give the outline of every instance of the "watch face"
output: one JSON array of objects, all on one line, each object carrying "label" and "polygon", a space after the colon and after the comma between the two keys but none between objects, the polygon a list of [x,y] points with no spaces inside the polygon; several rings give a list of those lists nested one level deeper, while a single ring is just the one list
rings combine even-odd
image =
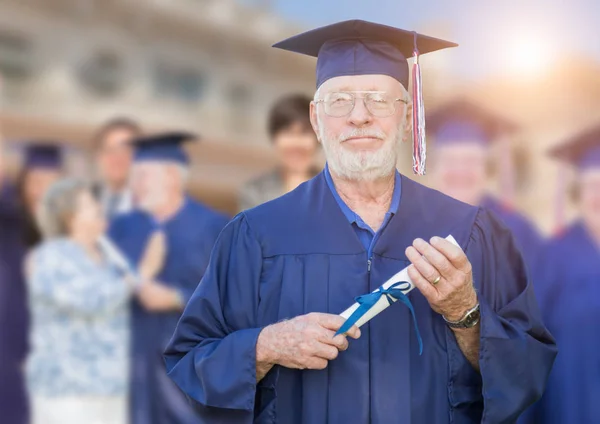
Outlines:
[{"label": "watch face", "polygon": [[479,310],[475,310],[466,317],[465,318],[464,325],[467,327],[471,327],[475,326],[478,322],[480,318],[480,314]]}]

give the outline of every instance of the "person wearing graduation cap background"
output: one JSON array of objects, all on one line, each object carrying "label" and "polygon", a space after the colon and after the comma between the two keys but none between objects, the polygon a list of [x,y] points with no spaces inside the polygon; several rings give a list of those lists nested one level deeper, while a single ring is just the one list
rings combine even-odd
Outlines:
[{"label": "person wearing graduation cap background", "polygon": [[38,141],[29,143],[25,147],[25,155],[23,164],[17,178],[17,183],[24,221],[23,236],[28,250],[40,242],[43,238],[36,222],[36,211],[42,198],[49,187],[63,175],[63,165],[64,161],[63,152],[59,143],[51,141]]},{"label": "person wearing graduation cap background", "polygon": [[556,338],[560,351],[549,379],[547,390],[541,400],[528,411],[522,422],[534,424],[593,423],[600,422],[600,324],[600,219],[600,124],[575,136],[551,151],[551,155],[556,159],[575,168],[576,173],[575,184],[579,217],[543,246],[534,272],[536,293],[545,322]]},{"label": "person wearing graduation cap background", "polygon": [[[409,137],[412,105],[415,134],[415,171],[423,173],[423,115],[418,67],[413,66],[415,87],[412,102],[408,94],[409,73],[407,59],[417,48],[421,54],[455,45],[449,42],[379,24],[355,20],[319,28],[278,43],[276,47],[317,57],[317,90],[311,108],[311,122],[324,149],[328,165],[321,174],[286,195],[238,215],[223,230],[215,246],[207,272],[187,306],[164,356],[170,376],[195,403],[204,423],[449,423],[511,423],[541,395],[556,352],[554,340],[542,323],[520,253],[509,231],[488,211],[462,203],[402,176],[395,170],[401,140]],[[384,296],[401,300],[359,329],[339,316],[359,296],[359,315]],[[388,291],[380,286],[408,265],[410,281],[397,281]],[[442,238],[452,234],[463,250]]]},{"label": "person wearing graduation cap background", "polygon": [[[484,207],[496,215],[512,232],[529,268],[533,266],[542,241],[541,235],[532,223],[525,217],[513,209],[505,200],[501,200],[489,193],[487,187],[490,177],[490,166],[494,157],[492,147],[493,143],[507,143],[506,135],[515,132],[516,125],[499,116],[488,111],[470,100],[460,98],[449,102],[433,111],[427,118],[427,127],[435,138],[435,144],[433,149],[434,165],[430,168],[434,186],[445,194],[472,205]],[[501,146],[501,160],[511,160],[507,146]],[[512,168],[499,166],[501,174],[509,172]],[[499,180],[512,175],[498,175]]]},{"label": "person wearing graduation cap background", "polygon": [[186,303],[204,274],[211,250],[218,235],[227,222],[227,218],[185,195],[186,184],[189,174],[189,159],[182,146],[186,142],[198,138],[191,133],[163,133],[134,140],[135,148],[131,179],[131,187],[135,208],[132,212],[116,218],[109,229],[109,236],[127,257],[131,264],[137,265],[148,244],[155,243],[162,244],[164,257],[162,269],[151,279],[142,283],[132,307],[132,342],[130,411],[132,424],[183,424],[199,422],[182,393],[167,377],[162,353]]},{"label": "person wearing graduation cap background", "polygon": [[9,424],[27,424],[29,420],[29,408],[23,367],[29,346],[28,341],[29,316],[27,308],[27,296],[23,273],[23,263],[25,255],[25,246],[23,241],[21,229],[23,225],[16,188],[9,180],[4,171],[2,135],[0,133],[0,400],[1,422]]}]

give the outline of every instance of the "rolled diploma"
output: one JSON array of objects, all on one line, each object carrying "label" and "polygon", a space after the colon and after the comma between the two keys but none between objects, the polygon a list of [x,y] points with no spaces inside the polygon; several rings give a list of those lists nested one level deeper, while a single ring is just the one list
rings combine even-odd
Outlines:
[{"label": "rolled diploma", "polygon": [[[363,316],[359,318],[355,325],[359,328],[384,310],[390,305],[386,296],[382,296]],[[408,274],[407,267],[402,270],[390,278],[382,285],[385,290],[396,282],[407,281],[411,286],[401,292],[405,294],[409,293],[415,287]],[[343,318],[348,319],[356,309],[360,306],[358,303],[354,303],[353,305],[340,314]],[[452,235],[449,235],[446,239],[456,246],[460,247]],[[398,300],[392,298],[393,303]]]},{"label": "rolled diploma", "polygon": [[142,284],[142,278],[134,267],[133,268],[125,256],[106,235],[101,235],[97,240],[101,248],[111,263],[117,267],[123,273],[132,275],[134,278],[134,286],[137,287]]}]

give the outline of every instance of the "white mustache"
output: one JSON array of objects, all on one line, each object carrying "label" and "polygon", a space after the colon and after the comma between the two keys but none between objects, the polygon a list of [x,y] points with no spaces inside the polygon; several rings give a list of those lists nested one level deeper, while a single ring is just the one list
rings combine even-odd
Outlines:
[{"label": "white mustache", "polygon": [[386,139],[387,135],[381,131],[370,130],[360,129],[356,129],[349,132],[341,135],[338,139],[340,143],[352,138],[374,138],[382,140]]}]

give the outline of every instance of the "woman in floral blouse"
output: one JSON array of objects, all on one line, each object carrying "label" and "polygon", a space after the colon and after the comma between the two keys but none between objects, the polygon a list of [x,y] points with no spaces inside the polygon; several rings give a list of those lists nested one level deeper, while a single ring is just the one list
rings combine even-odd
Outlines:
[{"label": "woman in floral blouse", "polygon": [[83,183],[73,180],[63,180],[54,184],[43,199],[39,221],[45,241],[31,253],[28,264],[28,287],[32,318],[31,351],[27,366],[27,380],[32,403],[33,424],[123,424],[127,422],[128,363],[129,354],[128,305],[137,280],[151,277],[161,269],[165,251],[160,242],[151,242],[141,263],[139,274],[134,276],[116,265],[113,253],[103,249],[99,241],[105,230],[106,224],[98,204],[87,187]]}]

